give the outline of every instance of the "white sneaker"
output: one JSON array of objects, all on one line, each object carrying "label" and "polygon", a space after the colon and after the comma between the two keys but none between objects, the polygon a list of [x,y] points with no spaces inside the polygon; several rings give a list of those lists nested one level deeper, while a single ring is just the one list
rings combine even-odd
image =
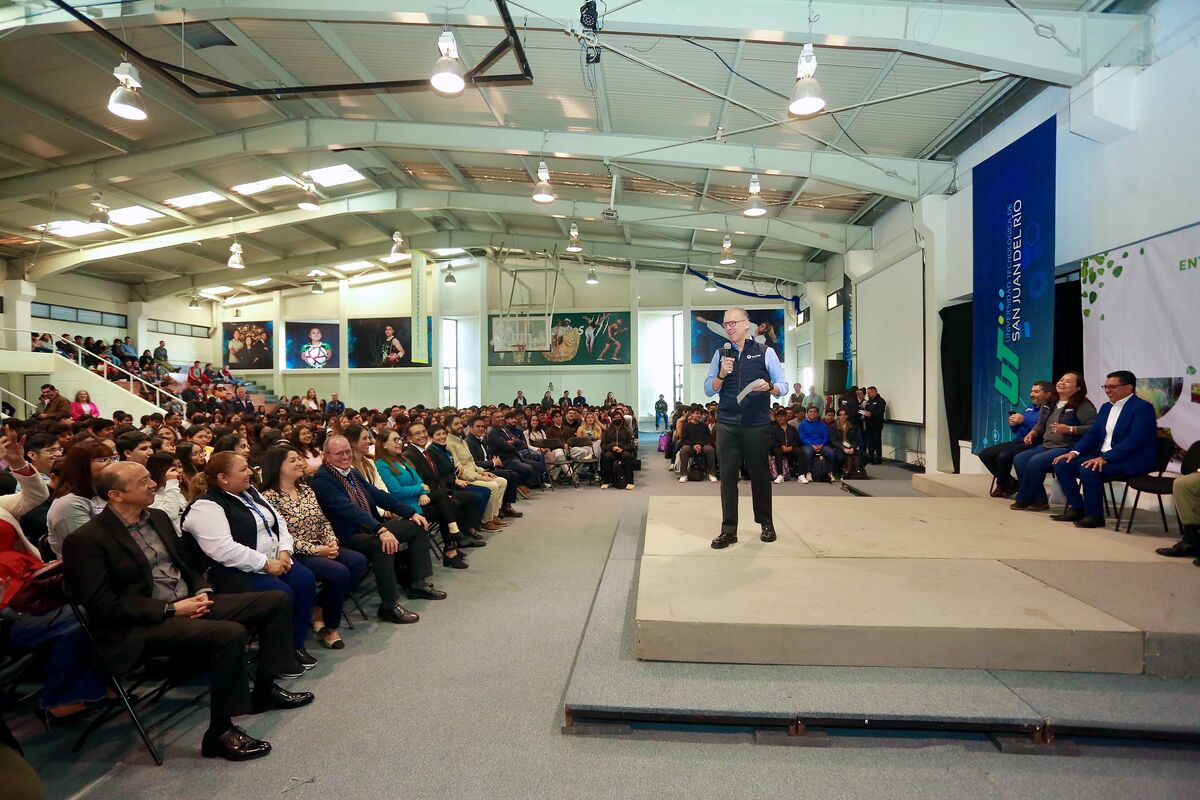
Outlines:
[{"label": "white sneaker", "polygon": [[799,483],[804,484],[809,483],[811,479],[809,475],[800,475],[798,478]]},{"label": "white sneaker", "polygon": [[633,483],[630,483],[626,485],[625,489],[630,491],[634,490],[635,487]]},{"label": "white sneaker", "polygon": [[678,482],[683,483],[687,482],[687,477],[685,476],[681,476],[678,480]]},{"label": "white sneaker", "polygon": [[782,484],[784,481],[784,475],[780,475],[775,478],[773,482],[776,484]]},{"label": "white sneaker", "polygon": [[717,482],[718,480],[715,475],[708,475],[708,480],[711,482]]},{"label": "white sneaker", "polygon": [[600,489],[605,490],[609,489],[611,484],[605,483],[600,486]]}]

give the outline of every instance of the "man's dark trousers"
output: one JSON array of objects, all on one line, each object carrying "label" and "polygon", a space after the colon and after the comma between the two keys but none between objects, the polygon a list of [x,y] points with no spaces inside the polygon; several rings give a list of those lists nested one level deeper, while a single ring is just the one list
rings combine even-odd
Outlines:
[{"label": "man's dark trousers", "polygon": [[761,525],[773,525],[772,510],[771,478],[769,464],[769,425],[747,426],[718,422],[716,428],[716,445],[717,457],[721,472],[722,523],[720,532],[735,534],[738,526],[738,480],[743,464],[748,471],[750,478],[755,522]]},{"label": "man's dark trousers", "polygon": [[1003,488],[1010,486],[1016,482],[1012,475],[1013,458],[1031,446],[1024,443],[1023,438],[990,446],[979,452],[978,457],[985,466],[996,478],[998,487]]}]

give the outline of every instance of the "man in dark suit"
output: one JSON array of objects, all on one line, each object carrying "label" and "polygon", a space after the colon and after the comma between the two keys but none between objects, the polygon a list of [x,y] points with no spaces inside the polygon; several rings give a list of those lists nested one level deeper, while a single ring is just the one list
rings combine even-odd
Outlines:
[{"label": "man in dark suit", "polygon": [[499,458],[502,465],[517,476],[518,482],[521,486],[540,486],[542,482],[532,466],[524,462],[520,456],[520,449],[525,446],[523,437],[518,439],[506,426],[506,419],[503,411],[496,411],[491,416],[491,426],[487,429],[486,440],[488,452]]},{"label": "man in dark suit", "polygon": [[464,433],[464,438],[476,467],[485,472],[489,472],[505,479],[506,483],[505,493],[499,515],[508,518],[518,518],[523,516],[522,512],[516,511],[512,505],[520,488],[527,497],[529,491],[519,485],[519,476],[514,472],[503,467],[502,462],[488,451],[486,440],[488,423],[485,417],[477,416],[470,419]]},{"label": "man in dark suit", "polygon": [[1054,459],[1054,474],[1070,506],[1065,513],[1050,516],[1056,521],[1073,521],[1076,527],[1095,528],[1104,526],[1103,503],[1104,481],[1120,480],[1147,472],[1153,468],[1157,450],[1157,430],[1155,409],[1152,404],[1135,396],[1135,375],[1126,369],[1108,373],[1103,388],[1109,401],[1102,406],[1094,423],[1072,450]]},{"label": "man in dark suit", "polygon": [[[275,677],[299,677],[304,671],[295,661],[291,641],[291,601],[283,592],[244,593],[215,595],[209,583],[179,555],[176,530],[166,513],[151,508],[157,487],[144,466],[131,461],[107,466],[96,480],[96,494],[109,502],[104,511],[64,540],[63,557],[67,587],[73,599],[86,610],[99,654],[116,673],[128,670],[144,657],[168,656],[190,665],[207,664],[211,688],[210,725],[203,738],[202,755],[243,761],[268,755],[272,745],[249,735],[231,722],[233,716],[276,708],[295,708],[312,702],[313,694],[288,692],[275,685]],[[260,639],[253,692],[248,687],[246,643],[252,633]]]},{"label": "man in dark suit", "polygon": [[874,464],[882,464],[882,433],[885,419],[886,403],[885,399],[880,396],[876,387],[870,385],[866,390],[866,398],[861,410],[865,432],[865,457],[868,462]]},{"label": "man in dark suit", "polygon": [[[366,556],[372,564],[381,600],[378,615],[380,619],[398,624],[416,623],[420,617],[400,605],[396,557],[402,543],[406,545],[403,565],[407,566],[409,584],[406,595],[411,599],[443,600],[447,595],[427,581],[432,571],[427,521],[412,508],[371,484],[353,466],[352,448],[345,436],[328,436],[323,444],[324,465],[310,478],[310,483],[341,544]],[[394,517],[384,521],[377,508],[385,509]]]}]

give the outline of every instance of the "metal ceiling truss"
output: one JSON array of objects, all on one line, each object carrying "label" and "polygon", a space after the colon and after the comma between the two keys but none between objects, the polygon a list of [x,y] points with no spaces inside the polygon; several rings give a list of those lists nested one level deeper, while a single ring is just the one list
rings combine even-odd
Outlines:
[{"label": "metal ceiling truss", "polygon": [[[366,92],[379,90],[396,91],[432,90],[427,76],[415,79],[365,81],[353,83],[284,85],[261,88],[241,84],[152,57],[134,48],[129,42],[107,29],[89,15],[64,0],[48,0],[53,4],[134,60],[150,69],[180,90],[196,100],[213,100],[250,97],[279,98],[313,94]],[[464,81],[478,85],[527,85],[533,83],[533,73],[505,0],[493,0],[506,37],[463,74]],[[486,72],[509,52],[513,54],[520,72],[490,75]],[[221,89],[201,90],[186,82],[184,76]],[[180,17],[181,25],[187,17]]]},{"label": "metal ceiling truss", "polygon": [[838,152],[739,144],[728,141],[682,141],[638,135],[533,130],[445,123],[428,123],[315,118],[285,121],[101,159],[78,166],[69,166],[0,180],[0,199],[24,199],[78,184],[128,179],[243,157],[339,149],[393,147],[479,153],[587,159],[750,174],[756,161],[762,174],[804,177],[909,201],[946,189],[952,177],[955,165],[942,161],[886,156],[848,156]]},{"label": "metal ceiling truss", "polygon": [[[1073,87],[1100,64],[1127,65],[1146,62],[1152,20],[1148,15],[1088,13],[1102,2],[1080,11],[1037,9],[1033,25],[1015,9],[1002,6],[890,0],[858,0],[854,2],[819,2],[819,17],[811,25],[793,0],[742,0],[732,14],[726,1],[683,4],[662,2],[629,2],[604,15],[604,34],[711,39],[894,51]],[[503,2],[497,2],[497,13],[484,13],[466,3],[437,15],[428,0],[340,0],[336,4],[309,0],[187,0],[187,20],[216,22],[236,18],[429,25],[436,18],[451,26],[509,28],[512,24]],[[0,31],[18,28],[21,35],[77,30],[83,15],[54,0],[66,13],[29,16],[27,10],[0,20]],[[573,20],[557,16],[574,5],[553,0],[509,0],[509,4],[529,14],[522,27],[531,30],[558,30],[578,27]],[[117,8],[126,28],[177,23],[180,14],[148,0],[132,0]],[[99,4],[88,10],[103,17],[115,12]],[[1042,34],[1051,27],[1063,44]]]}]

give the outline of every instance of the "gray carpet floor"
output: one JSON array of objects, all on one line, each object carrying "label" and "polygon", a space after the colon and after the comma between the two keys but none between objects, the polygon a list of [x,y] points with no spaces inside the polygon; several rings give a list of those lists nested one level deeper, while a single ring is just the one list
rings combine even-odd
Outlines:
[{"label": "gray carpet floor", "polygon": [[[241,719],[251,733],[270,739],[276,750],[264,760],[240,764],[204,760],[197,751],[208,713],[203,705],[178,717],[156,737],[164,745],[166,766],[155,768],[128,725],[113,722],[74,756],[70,729],[42,732],[37,724],[17,719],[19,733],[52,798],[203,798],[213,800],[284,796],[290,800],[342,798],[715,798],[757,796],[824,798],[1001,798],[1018,797],[1169,798],[1200,797],[1200,759],[1194,749],[1089,745],[1078,759],[1004,755],[979,737],[844,736],[831,748],[770,747],[739,734],[681,731],[613,738],[561,735],[563,694],[618,526],[641,525],[649,494],[715,494],[713,484],[677,484],[661,459],[651,455],[632,492],[560,489],[520,504],[527,516],[471,556],[472,569],[456,572],[438,569],[435,580],[451,594],[446,601],[411,604],[423,615],[418,625],[378,627],[373,621],[344,632],[346,650],[316,652],[322,663],[293,686],[317,692],[314,706]],[[837,494],[856,502],[837,487],[790,484],[775,488],[782,493]]]}]

